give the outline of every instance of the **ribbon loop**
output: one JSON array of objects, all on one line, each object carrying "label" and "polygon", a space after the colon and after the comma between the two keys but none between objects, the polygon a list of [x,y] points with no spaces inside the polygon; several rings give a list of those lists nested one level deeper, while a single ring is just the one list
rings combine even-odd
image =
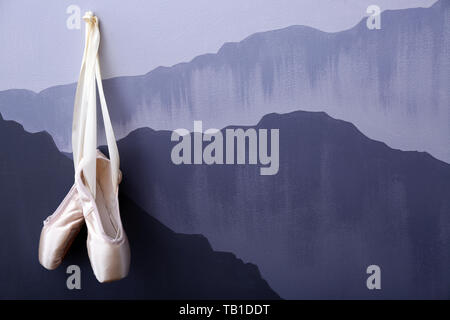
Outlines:
[{"label": "ribbon loop", "polygon": [[100,34],[98,24],[98,18],[89,11],[82,17],[86,24],[86,30],[85,45],[81,68],[75,96],[73,121],[72,130],[72,143],[74,166],[76,175],[82,173],[86,183],[94,198],[96,194],[96,165],[97,143],[96,83],[98,88],[104,125],[111,164],[111,180],[116,191],[118,189],[119,167],[119,154],[103,90],[101,74],[98,55],[100,40]]}]

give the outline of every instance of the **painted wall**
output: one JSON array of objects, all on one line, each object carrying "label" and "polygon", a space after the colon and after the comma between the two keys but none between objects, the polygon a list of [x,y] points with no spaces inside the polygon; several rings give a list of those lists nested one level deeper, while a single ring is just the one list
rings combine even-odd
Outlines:
[{"label": "painted wall", "polygon": [[[0,297],[39,298],[289,298],[449,298],[450,234],[450,107],[450,7],[448,1],[377,1],[382,11],[379,29],[371,29],[366,10],[372,1],[281,1],[215,2],[197,1],[132,1],[126,6],[120,1],[49,1],[46,6],[34,1],[0,1],[0,42],[6,44],[0,51],[0,207]],[[96,283],[87,260],[82,231],[63,266],[51,273],[38,265],[37,252],[41,223],[57,206],[73,182],[70,139],[74,96],[83,46],[83,23],[78,30],[75,9],[92,10],[99,15],[102,35],[101,54],[105,91],[119,147],[124,178],[121,188],[121,213],[132,247],[132,266],[129,278],[107,286]],[[202,120],[203,129],[220,128],[214,141],[226,160],[227,129],[254,130],[259,144],[262,132],[280,132],[277,140],[268,144],[268,150],[277,155],[278,169],[274,175],[261,175],[261,144],[245,145],[246,164],[218,164],[174,164],[172,153],[178,142],[171,139],[172,129],[185,128],[192,132],[195,120]],[[66,266],[79,264],[83,271],[84,290],[71,292],[65,288]],[[367,290],[367,266],[374,264],[381,267],[382,290]],[[248,163],[256,149],[256,164]],[[202,152],[210,143],[202,141]]]}]

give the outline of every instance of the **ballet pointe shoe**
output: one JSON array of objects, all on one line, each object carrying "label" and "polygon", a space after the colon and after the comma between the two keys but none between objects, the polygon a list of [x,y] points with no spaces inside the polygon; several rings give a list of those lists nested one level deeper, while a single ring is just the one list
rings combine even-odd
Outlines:
[{"label": "ballet pointe shoe", "polygon": [[[71,245],[81,229],[85,221],[84,220],[82,205],[79,199],[79,192],[74,184],[55,212],[44,220],[39,243],[39,261],[42,266],[49,270],[54,270],[59,266],[67,253]],[[106,159],[104,155],[99,152],[97,154],[97,161]],[[119,169],[119,184],[123,175]]]},{"label": "ballet pointe shoe", "polygon": [[[96,181],[96,197],[94,198],[85,183],[84,178],[82,173],[77,174],[75,178],[83,209],[84,218],[88,231],[87,246],[88,254],[94,274],[99,282],[109,282],[121,279],[127,276],[129,271],[130,259],[130,250],[128,240],[122,225],[119,208],[118,195],[118,186],[114,187],[111,176],[111,162],[101,152],[97,150]],[[119,182],[121,178],[121,174],[119,170]]]},{"label": "ballet pointe shoe", "polygon": [[54,213],[43,222],[44,225],[41,232],[39,246],[39,261],[42,266],[47,269],[50,270],[56,269],[61,263],[71,245],[84,223],[84,218],[81,205],[78,199],[78,193],[76,187],[74,185]]}]

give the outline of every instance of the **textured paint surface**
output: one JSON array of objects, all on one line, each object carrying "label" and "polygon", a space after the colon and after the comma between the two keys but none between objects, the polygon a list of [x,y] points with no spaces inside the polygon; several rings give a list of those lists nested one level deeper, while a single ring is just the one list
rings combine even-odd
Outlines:
[{"label": "textured paint surface", "polygon": [[[120,0],[64,0],[54,1],[50,4],[32,0],[16,0],[12,1],[0,1],[0,42],[7,44],[7,50],[0,50],[0,90],[11,89],[27,89],[38,91],[54,85],[76,82],[83,49],[83,31],[66,29],[66,21],[70,15],[65,13],[69,6],[75,5],[80,8],[81,15],[90,9],[100,17],[102,34],[102,64],[105,77],[142,74],[159,66],[170,66],[177,63],[190,60],[198,55],[217,51],[225,42],[239,41],[256,32],[276,29],[299,24],[311,26],[325,31],[334,32],[352,28],[366,13],[366,8],[373,4],[372,0],[250,0],[243,1],[239,0],[188,0],[130,0],[125,3]],[[385,10],[430,6],[437,0],[377,0],[376,4]]]},{"label": "textured paint surface", "polygon": [[[76,294],[65,289],[65,270],[46,272],[37,263],[37,246],[42,220],[54,210],[73,180],[72,163],[62,153],[70,150],[70,137],[75,84],[54,86],[37,93],[23,89],[0,90],[0,112],[6,121],[0,120],[0,258],[0,297],[40,298],[277,298],[435,298],[448,299],[450,256],[450,102],[450,1],[441,0],[431,7],[383,12],[381,30],[367,30],[365,19],[349,30],[329,34],[303,25],[253,34],[241,42],[225,43],[217,53],[198,56],[190,62],[155,69],[141,76],[120,77],[103,81],[119,146],[123,174],[121,205],[124,224],[135,252],[132,272],[127,280],[100,287],[88,271],[83,281],[87,290]],[[170,129],[181,127],[192,129],[193,120],[202,120],[204,128],[248,125],[255,128],[280,129],[280,169],[276,176],[260,176],[258,166],[245,165],[201,166],[175,166],[171,161]],[[89,269],[82,232],[65,264],[80,264],[83,271]],[[373,264],[380,265],[382,272],[382,291],[369,291],[366,287],[366,267]]]},{"label": "textured paint surface", "polygon": [[[83,228],[60,267],[53,271],[46,270],[38,263],[38,247],[42,221],[55,210],[73,183],[72,161],[59,152],[48,134],[44,133],[32,134],[26,133],[20,125],[11,121],[4,121],[0,116],[0,149],[15,151],[0,153],[0,298],[5,299],[234,299],[277,299],[278,296],[261,277],[258,268],[251,264],[245,264],[229,252],[214,252],[204,236],[177,234],[158,222],[125,196],[120,196],[121,213],[123,217],[124,226],[130,241],[132,259],[129,276],[118,282],[103,284],[98,283],[91,269],[86,248],[87,231]],[[81,266],[81,290],[67,290],[66,285],[66,267],[73,264]]]},{"label": "textured paint surface", "polygon": [[[287,112],[295,110],[325,111],[333,117],[352,122],[365,134],[371,138],[385,142],[391,147],[406,150],[427,151],[440,160],[450,162],[450,146],[444,139],[450,136],[450,36],[450,6],[448,1],[441,1],[428,9],[410,9],[386,12],[382,16],[383,26],[381,30],[367,30],[365,20],[352,29],[337,33],[326,33],[303,26],[294,26],[284,29],[256,34],[238,43],[226,43],[217,53],[199,56],[189,63],[179,64],[169,68],[160,67],[142,76],[115,78],[104,82],[117,138],[123,137],[132,130],[141,127],[160,129],[191,128],[193,120],[202,120],[206,127],[222,128],[227,125],[255,124],[264,114],[272,112]],[[13,119],[23,124],[25,129],[33,132],[43,130],[50,133],[61,150],[70,150],[70,136],[74,85],[51,87],[37,94],[27,90],[12,90],[0,92],[0,111],[6,119]]]},{"label": "textured paint surface", "polygon": [[[266,116],[258,123],[257,128],[280,128],[280,172],[274,176],[260,176],[258,166],[246,165],[192,165],[176,166],[170,162],[170,132],[138,129],[118,143],[125,175],[122,191],[153,216],[178,232],[204,234],[216,249],[234,252],[244,260],[256,263],[272,288],[284,298],[449,298],[450,278],[447,271],[450,261],[450,166],[424,153],[393,150],[382,143],[368,139],[350,123],[332,119],[324,113],[295,112],[281,115],[271,114]],[[373,293],[365,287],[365,268],[372,264],[379,264],[383,271],[383,290]]]}]

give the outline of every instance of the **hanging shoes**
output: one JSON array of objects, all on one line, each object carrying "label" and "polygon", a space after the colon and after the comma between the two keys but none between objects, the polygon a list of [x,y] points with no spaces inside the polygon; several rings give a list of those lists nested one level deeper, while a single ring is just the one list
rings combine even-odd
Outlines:
[{"label": "hanging shoes", "polygon": [[[130,262],[130,250],[128,240],[122,225],[120,214],[118,198],[118,191],[121,175],[119,168],[119,156],[116,142],[109,115],[103,90],[98,55],[100,36],[98,25],[98,18],[88,11],[83,18],[86,23],[86,42],[78,84],[76,90],[72,131],[72,143],[75,172],[75,182],[74,186],[53,215],[47,219],[42,230],[39,251],[39,260],[44,267],[51,270],[59,265],[81,227],[85,221],[88,230],[87,249],[92,268],[96,277],[99,282],[107,282],[122,279],[128,274]],[[96,84],[97,84],[110,159],[106,158],[97,148]]]},{"label": "hanging shoes", "polygon": [[[54,270],[59,266],[67,253],[71,245],[85,222],[82,205],[79,196],[78,190],[74,184],[62,202],[52,215],[46,218],[44,222],[40,237],[39,248],[39,261],[42,266],[49,270]],[[99,151],[97,151],[97,166],[102,166],[99,162],[103,162],[108,159]],[[123,177],[119,170],[119,185]]]}]

